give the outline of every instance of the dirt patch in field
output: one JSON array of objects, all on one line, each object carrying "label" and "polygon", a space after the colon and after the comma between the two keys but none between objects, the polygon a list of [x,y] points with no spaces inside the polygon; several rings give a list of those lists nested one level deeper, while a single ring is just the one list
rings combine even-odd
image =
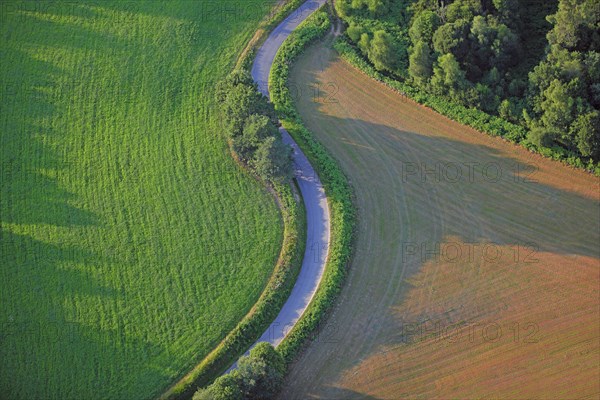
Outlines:
[{"label": "dirt patch in field", "polygon": [[596,398],[600,393],[599,345],[600,333],[599,293],[600,275],[600,179],[535,155],[513,144],[483,134],[441,116],[372,81],[339,59],[327,48],[319,44],[303,55],[292,72],[290,85],[297,94],[298,108],[307,125],[340,162],[355,188],[359,212],[358,241],[350,275],[338,303],[319,335],[292,368],[282,398],[374,398]]}]

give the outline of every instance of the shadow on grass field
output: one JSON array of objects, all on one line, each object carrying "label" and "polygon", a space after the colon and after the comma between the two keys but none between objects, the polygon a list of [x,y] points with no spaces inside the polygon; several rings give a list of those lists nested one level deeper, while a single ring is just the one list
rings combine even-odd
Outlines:
[{"label": "shadow on grass field", "polygon": [[[0,282],[0,360],[0,393],[8,398],[149,398],[157,395],[213,349],[253,306],[271,275],[281,247],[282,222],[272,196],[232,160],[215,111],[213,86],[231,69],[238,55],[273,1],[265,1],[260,8],[244,8],[229,14],[207,12],[194,1],[172,2],[145,1],[35,2],[9,1],[0,3]],[[237,7],[240,1],[218,2],[223,7]]]},{"label": "shadow on grass field", "polygon": [[300,58],[290,76],[292,86],[308,89],[297,96],[297,107],[306,125],[336,158],[354,186],[359,214],[356,250],[347,283],[320,336],[293,365],[281,398],[430,398],[557,398],[594,397],[600,393],[598,367],[600,256],[600,181],[591,175],[542,158],[512,144],[485,135],[451,121],[374,82],[339,59],[327,46],[316,45]]}]

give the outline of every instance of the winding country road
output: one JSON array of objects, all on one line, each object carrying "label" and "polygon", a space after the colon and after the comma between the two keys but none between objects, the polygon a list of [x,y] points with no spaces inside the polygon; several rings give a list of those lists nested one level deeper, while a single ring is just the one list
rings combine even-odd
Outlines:
[{"label": "winding country road", "polygon": [[[280,128],[284,142],[292,147],[296,179],[304,201],[306,211],[307,227],[306,248],[300,273],[290,296],[275,320],[260,338],[259,342],[265,341],[277,346],[300,318],[308,306],[318,287],[323,273],[329,249],[330,219],[327,199],[321,181],[306,157],[285,129]],[[257,53],[251,72],[254,80],[258,83],[260,91],[268,97],[268,78],[276,54],[281,45],[294,29],[317,9],[324,4],[326,0],[308,0],[272,31]]]},{"label": "winding country road", "polygon": [[[320,179],[306,157],[285,129],[279,128],[284,142],[292,147],[295,172],[295,176],[303,198],[306,211],[307,227],[306,247],[300,273],[289,297],[275,320],[263,334],[257,342],[269,342],[275,347],[281,342],[303,314],[316,292],[322,277],[329,249],[330,229],[330,217],[327,199]],[[276,54],[281,45],[295,28],[327,1],[325,0],[309,0],[303,4],[272,31],[257,53],[251,72],[253,79],[259,86],[260,92],[269,97],[268,80],[271,68]]]}]

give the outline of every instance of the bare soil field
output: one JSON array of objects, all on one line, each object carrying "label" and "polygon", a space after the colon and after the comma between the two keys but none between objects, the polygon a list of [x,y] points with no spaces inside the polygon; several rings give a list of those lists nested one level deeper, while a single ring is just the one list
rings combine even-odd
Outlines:
[{"label": "bare soil field", "polygon": [[317,44],[298,60],[291,75],[290,85],[297,94],[297,105],[306,125],[337,158],[355,188],[359,219],[355,255],[345,288],[322,331],[292,367],[281,399],[334,398],[398,399],[403,398],[597,398],[600,394],[600,313],[599,309],[600,259],[600,179],[540,157],[501,139],[490,137],[442,117],[375,82],[342,61],[324,44]]}]

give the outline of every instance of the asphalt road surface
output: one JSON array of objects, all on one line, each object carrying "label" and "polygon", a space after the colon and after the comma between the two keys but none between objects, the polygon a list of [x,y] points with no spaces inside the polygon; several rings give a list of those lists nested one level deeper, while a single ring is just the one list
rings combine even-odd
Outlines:
[{"label": "asphalt road surface", "polygon": [[[275,346],[280,343],[306,310],[318,287],[322,277],[329,249],[330,229],[330,218],[327,199],[321,181],[306,157],[285,129],[280,128],[283,137],[283,141],[292,147],[295,175],[305,204],[307,223],[307,231],[306,248],[300,273],[290,295],[276,319],[263,334],[257,342],[268,342]],[[257,53],[251,72],[254,80],[258,83],[260,91],[268,97],[268,78],[276,53],[284,41],[295,28],[322,5],[327,0],[310,0],[304,3],[278,26],[273,30]]]}]

